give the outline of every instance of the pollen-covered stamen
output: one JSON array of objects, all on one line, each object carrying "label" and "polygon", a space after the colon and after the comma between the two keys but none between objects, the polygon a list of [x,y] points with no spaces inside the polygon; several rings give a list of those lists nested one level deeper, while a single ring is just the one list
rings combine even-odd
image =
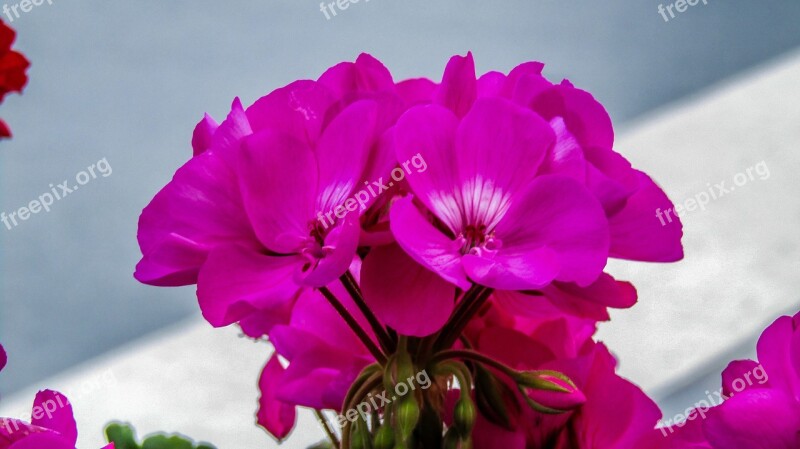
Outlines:
[{"label": "pollen-covered stamen", "polygon": [[462,254],[468,254],[482,256],[493,256],[502,246],[502,241],[496,237],[493,231],[489,231],[486,225],[468,225],[463,233],[459,234],[456,240],[460,243]]}]

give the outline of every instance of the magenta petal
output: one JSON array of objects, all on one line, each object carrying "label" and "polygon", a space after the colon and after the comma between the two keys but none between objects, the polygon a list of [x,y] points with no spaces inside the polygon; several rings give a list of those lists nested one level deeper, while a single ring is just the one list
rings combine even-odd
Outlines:
[{"label": "magenta petal", "polygon": [[328,88],[338,98],[347,100],[348,95],[354,93],[375,92],[390,90],[395,86],[391,74],[381,62],[369,54],[362,53],[354,63],[344,62],[332,67],[320,76],[318,82]]},{"label": "magenta petal", "polygon": [[297,274],[295,280],[299,283],[313,287],[322,287],[338,279],[347,271],[356,253],[360,234],[359,217],[355,214],[348,214],[342,223],[330,232],[325,239],[325,246],[331,249],[330,253],[324,256],[315,267],[306,272]]},{"label": "magenta petal", "polygon": [[199,275],[197,295],[203,315],[209,323],[216,327],[226,326],[238,321],[259,310],[278,308],[293,300],[299,289],[293,280],[293,275],[303,263],[303,259],[298,256],[279,257],[262,255],[252,250],[236,246],[219,247],[211,252]]},{"label": "magenta petal", "polygon": [[646,174],[638,173],[640,181],[639,190],[628,198],[626,205],[621,211],[609,217],[609,226],[611,234],[611,256],[631,260],[659,262],[674,262],[682,259],[684,255],[682,243],[683,229],[682,224],[675,214],[665,215],[667,210],[673,211],[674,206],[663,191]]},{"label": "magenta petal", "polygon": [[549,124],[528,110],[515,105],[505,100],[484,98],[477,101],[471,111],[464,117],[457,130],[456,141],[457,152],[453,162],[458,164],[464,211],[468,219],[477,218],[490,228],[495,224],[480,220],[480,215],[487,210],[501,211],[508,205],[509,197],[519,191],[534,177],[548,150],[555,140],[555,135]]},{"label": "magenta petal", "polygon": [[276,354],[273,354],[261,373],[259,384],[261,395],[259,399],[259,408],[257,414],[257,422],[279,441],[287,437],[294,427],[296,420],[296,410],[294,406],[278,400],[276,396],[281,387],[282,378],[285,371]]},{"label": "magenta petal", "polygon": [[394,131],[396,156],[398,161],[407,161],[418,155],[424,158],[429,167],[424,173],[416,173],[407,179],[412,188],[422,202],[455,232],[460,228],[462,219],[461,208],[461,198],[457,195],[456,187],[459,183],[459,174],[453,161],[456,157],[455,136],[458,125],[458,119],[451,111],[436,105],[413,107],[399,119]]},{"label": "magenta petal", "polygon": [[481,76],[477,81],[478,97],[492,97],[501,96],[504,83],[505,83],[506,77],[503,73],[495,71],[490,71]]},{"label": "magenta petal", "polygon": [[756,362],[751,360],[738,360],[730,363],[722,374],[722,383],[724,396],[728,397],[750,388],[767,388],[769,379],[766,372],[763,367]]},{"label": "magenta petal", "polygon": [[[403,251],[399,245],[392,244],[373,248],[365,259],[362,268],[362,285],[365,301],[381,322],[391,327],[401,334],[419,337],[427,336],[437,331],[446,323],[454,308],[455,286],[445,281],[436,274],[417,263]],[[405,286],[401,290],[398,286]]]},{"label": "magenta petal", "polygon": [[780,389],[794,398],[800,398],[800,372],[798,372],[797,360],[800,356],[800,347],[796,342],[800,332],[796,332],[792,317],[784,316],[778,319],[765,330],[760,337],[757,344],[757,352],[759,361],[769,376],[770,385],[774,388]]},{"label": "magenta petal", "polygon": [[71,443],[68,439],[54,433],[46,432],[41,433],[34,433],[8,446],[8,449],[75,449],[75,442]]},{"label": "magenta petal", "polygon": [[800,407],[795,400],[779,390],[771,389],[753,389],[735,395],[718,407],[711,410],[704,423],[704,429],[709,441],[715,449],[795,449],[800,447]]},{"label": "magenta petal", "polygon": [[552,120],[550,124],[556,136],[556,142],[547,155],[540,169],[540,173],[545,174],[559,174],[573,178],[582,183],[586,181],[587,175],[587,165],[582,148],[572,134],[568,131],[562,118],[558,117]]},{"label": "magenta petal", "polygon": [[600,148],[609,150],[613,147],[614,133],[611,120],[604,107],[587,92],[573,87],[569,82],[565,81],[552,87],[541,94],[532,102],[533,109],[549,121],[555,117],[563,117],[569,130],[573,133],[584,148]]},{"label": "magenta petal", "polygon": [[260,240],[266,248],[281,254],[290,254],[296,252],[309,233],[309,222],[316,214],[314,209],[318,170],[316,160],[311,149],[300,141],[289,136],[268,131],[262,131],[245,139],[239,161],[240,184],[246,210]]},{"label": "magenta petal", "polygon": [[342,111],[327,127],[319,140],[316,150],[319,171],[317,209],[324,214],[330,211],[334,211],[337,206],[344,206],[345,201],[356,187],[361,187],[361,179],[375,139],[375,127],[377,116],[377,107],[374,102],[364,100],[352,104]]},{"label": "magenta petal", "polygon": [[58,392],[50,390],[45,390],[37,393],[33,404],[32,419],[31,424],[37,426],[53,430],[59,434],[73,446],[74,446],[77,440],[77,428],[73,413],[72,406],[67,398]]},{"label": "magenta petal", "polygon": [[2,345],[0,345],[0,371],[2,371],[6,365],[7,363],[7,355]]},{"label": "magenta petal", "polygon": [[501,252],[491,258],[468,254],[462,257],[462,261],[465,271],[472,280],[479,284],[496,289],[507,290],[526,290],[540,288],[548,284],[559,274],[561,267],[558,254],[550,248],[543,247],[541,248],[532,248],[521,251],[510,250]]},{"label": "magenta petal", "polygon": [[316,142],[326,122],[328,111],[337,101],[333,93],[324,85],[314,81],[300,80],[276,90],[255,102],[246,112],[248,118],[254,131],[270,129],[289,134],[296,139],[310,145]]},{"label": "magenta petal", "polygon": [[463,117],[470,109],[477,96],[477,86],[474,60],[470,51],[465,57],[457,56],[453,56],[448,63],[444,73],[442,81],[436,94],[436,103],[446,107],[452,111],[457,117]]},{"label": "magenta petal", "polygon": [[547,293],[554,301],[568,297],[574,300],[581,300],[612,308],[623,309],[629,308],[636,304],[638,297],[637,292],[634,286],[628,282],[618,281],[604,272],[597,281],[588,286],[584,287],[569,283],[557,282],[547,289]]},{"label": "magenta petal", "polygon": [[444,279],[465,290],[469,288],[471,284],[467,279],[461,263],[461,256],[458,244],[448,238],[427,221],[413,203],[412,197],[406,197],[396,202],[392,207],[390,213],[390,224],[392,232],[400,245],[414,260],[436,273]]},{"label": "magenta petal", "polygon": [[197,282],[197,274],[209,251],[217,245],[233,243],[255,247],[259,245],[244,210],[235,174],[219,156],[210,151],[193,158],[177,171],[172,181],[163,188],[143,211],[139,220],[138,240],[143,256],[136,269],[135,277],[141,282],[152,285],[167,286],[189,285]]},{"label": "magenta petal", "polygon": [[219,125],[217,123],[209,114],[205,114],[204,117],[196,126],[193,133],[192,142],[193,151],[195,156],[205,152],[211,145],[213,136]]},{"label": "magenta petal", "polygon": [[426,78],[416,78],[402,81],[396,84],[396,89],[398,94],[409,107],[414,105],[432,102],[438,85]]},{"label": "magenta petal", "polygon": [[[607,261],[609,244],[608,225],[603,211],[596,199],[582,186],[572,179],[560,176],[549,175],[536,178],[515,200],[508,212],[496,229],[497,236],[503,243],[495,259],[502,262],[502,258],[513,258],[514,263],[532,263],[530,272],[539,269],[537,257],[541,257],[540,249],[546,247],[558,254],[561,269],[556,279],[567,282],[575,282],[582,286],[588,286],[597,280]],[[535,256],[527,262],[524,254],[531,254]],[[542,274],[534,281],[539,282],[546,278]]]},{"label": "magenta petal", "polygon": [[211,150],[215,152],[226,161],[231,168],[236,168],[236,154],[244,137],[251,135],[253,131],[240,99],[237,96],[232,103],[231,110],[226,118],[219,126],[213,136],[211,146]]}]

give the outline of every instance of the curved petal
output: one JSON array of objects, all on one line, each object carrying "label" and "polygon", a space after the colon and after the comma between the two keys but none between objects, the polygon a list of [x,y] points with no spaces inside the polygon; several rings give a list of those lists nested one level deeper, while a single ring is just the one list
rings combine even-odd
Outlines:
[{"label": "curved petal", "polygon": [[293,301],[300,288],[295,283],[292,276],[304,262],[299,256],[276,257],[263,255],[248,249],[236,246],[226,246],[218,248],[211,252],[199,275],[197,295],[203,315],[209,323],[216,327],[223,327],[238,321],[259,310],[276,308]]},{"label": "curved petal", "polygon": [[5,367],[7,363],[7,354],[2,345],[0,343],[0,371],[2,371]]},{"label": "curved petal", "polygon": [[457,117],[449,110],[437,105],[413,107],[399,119],[394,132],[396,157],[398,161],[407,161],[417,155],[422,156],[428,165],[428,169],[424,172],[409,176],[407,180],[420,200],[455,232],[459,230],[461,223],[461,199],[457,196],[458,176],[457,168],[453,162],[456,156],[455,137],[458,121]]},{"label": "curved petal", "polygon": [[10,445],[7,449],[75,449],[74,443],[70,443],[67,439],[57,434],[48,432],[30,434],[30,435]]},{"label": "curved petal", "polygon": [[489,257],[468,254],[463,256],[462,261],[465,271],[472,280],[479,284],[496,289],[507,290],[526,290],[540,288],[550,283],[561,272],[560,258],[552,249],[545,247],[538,248],[526,248],[521,251],[512,250],[505,250]]},{"label": "curved petal", "polygon": [[[496,230],[496,234],[503,244],[494,259],[500,263],[511,263],[518,264],[532,263],[530,272],[540,269],[541,248],[548,248],[558,255],[560,270],[556,279],[567,282],[574,282],[582,286],[588,286],[598,279],[607,261],[609,244],[608,225],[603,211],[596,199],[582,186],[570,178],[553,175],[537,177],[516,199]],[[547,277],[543,275],[535,277],[536,282],[543,281]],[[525,259],[529,253],[531,258]]]},{"label": "curved petal", "polygon": [[800,400],[800,373],[797,369],[797,360],[800,356],[800,346],[798,342],[800,338],[800,330],[798,332],[792,317],[784,316],[778,319],[765,330],[760,337],[757,344],[758,359],[769,377],[770,386],[783,391],[790,396]]},{"label": "curved petal", "polygon": [[55,431],[74,447],[76,443],[78,432],[71,404],[67,398],[58,392],[49,390],[38,391],[34,401],[31,425],[37,426]]},{"label": "curved petal", "polygon": [[587,165],[582,148],[572,134],[568,131],[562,117],[556,117],[549,122],[555,134],[556,138],[555,144],[547,154],[540,169],[540,174],[558,174],[570,177],[584,184],[587,178]]},{"label": "curved petal", "polygon": [[336,206],[343,206],[354,190],[360,183],[376,137],[377,105],[372,101],[363,100],[352,104],[337,115],[323,133],[315,150],[319,171],[317,208],[324,213],[335,210]]},{"label": "curved petal", "polygon": [[437,88],[437,84],[426,78],[418,78],[405,80],[397,83],[396,88],[398,94],[404,101],[408,107],[420,104],[432,103]]},{"label": "curved petal", "polygon": [[612,123],[610,118],[604,107],[587,92],[576,88],[566,80],[559,84],[551,87],[536,97],[531,104],[534,110],[548,120],[558,116],[563,117],[569,130],[576,136],[582,147],[587,148],[593,147],[607,149],[613,148],[614,134]]},{"label": "curved petal", "polygon": [[213,137],[219,125],[217,123],[209,114],[205,114],[204,117],[196,126],[193,133],[192,142],[193,152],[195,156],[204,152],[211,146]]},{"label": "curved petal", "polygon": [[266,96],[261,98],[246,110],[246,114],[254,131],[271,129],[286,133],[298,140],[312,146],[318,139],[326,121],[329,111],[337,100],[334,94],[322,84],[314,81],[306,80],[299,80],[272,92]]},{"label": "curved petal", "polygon": [[147,284],[161,286],[176,286],[196,283],[199,270],[209,251],[221,244],[237,244],[255,247],[260,246],[245,213],[235,173],[229,167],[220,157],[212,152],[206,152],[193,158],[177,171],[172,181],[156,195],[140,216],[137,237],[143,256],[136,268],[135,279]]},{"label": "curved petal", "polygon": [[281,387],[283,375],[285,371],[276,354],[273,354],[261,373],[259,387],[261,394],[259,398],[259,408],[257,414],[257,423],[266,430],[280,442],[287,437],[294,427],[296,422],[296,408],[292,404],[288,404],[277,399],[277,394]]},{"label": "curved petal", "polygon": [[391,73],[379,60],[366,53],[362,53],[355,62],[343,62],[330,68],[319,77],[318,82],[327,87],[338,99],[345,99],[349,96],[363,92],[376,92],[394,89],[394,84]]},{"label": "curved petal", "polygon": [[704,423],[705,433],[709,441],[715,449],[794,449],[800,447],[800,405],[785,393],[775,389],[753,389],[735,395],[718,407],[711,410]]},{"label": "curved petal", "polygon": [[[447,282],[433,272],[420,265],[404,252],[398,244],[393,244],[373,248],[364,260],[362,268],[362,287],[365,301],[380,321],[403,335],[422,337],[435,333],[446,323],[454,308],[455,294],[455,286]],[[397,286],[405,286],[401,290]]]},{"label": "curved petal", "polygon": [[544,292],[555,301],[560,300],[572,300],[585,301],[606,307],[621,309],[626,309],[632,307],[636,304],[638,297],[636,289],[630,282],[618,281],[608,274],[604,273],[593,283],[585,287],[581,287],[575,284],[559,282],[555,282],[549,287]]},{"label": "curved petal", "polygon": [[231,110],[226,118],[219,126],[213,136],[211,142],[210,150],[216,153],[227,162],[232,169],[235,169],[237,164],[237,152],[244,137],[251,135],[253,131],[240,99],[237,96],[232,103]]},{"label": "curved petal", "polygon": [[684,255],[683,247],[681,241],[683,234],[683,226],[679,218],[672,212],[674,208],[673,204],[659,186],[654,183],[647,175],[639,172],[640,188],[629,197],[623,209],[609,217],[609,228],[611,235],[610,256],[630,260],[658,262],[674,262],[682,259]]},{"label": "curved petal", "polygon": [[458,117],[463,117],[471,108],[477,96],[477,85],[474,60],[471,51],[465,56],[453,56],[448,63],[444,73],[442,81],[436,93],[435,102],[449,109]]},{"label": "curved petal", "polygon": [[395,202],[390,211],[390,227],[397,241],[407,254],[419,263],[448,281],[464,290],[468,289],[471,285],[467,278],[461,263],[461,256],[458,244],[448,238],[427,221],[413,203],[412,197],[407,197]]},{"label": "curved petal", "polygon": [[722,384],[724,396],[729,397],[734,395],[749,388],[769,388],[769,379],[765,370],[759,363],[751,360],[738,360],[730,363],[722,373]]},{"label": "curved petal", "polygon": [[478,100],[459,125],[456,137],[457,152],[452,163],[458,167],[459,182],[456,186],[461,190],[462,212],[468,225],[485,225],[491,230],[510,205],[511,198],[533,179],[548,150],[555,140],[555,135],[549,124],[531,112],[502,99],[483,98]]},{"label": "curved petal", "polygon": [[305,272],[298,272],[295,277],[297,282],[312,287],[321,287],[335,281],[347,271],[356,253],[360,234],[359,217],[355,214],[348,214],[342,223],[331,231],[325,238],[325,247],[330,248],[330,252],[320,259],[316,266]]},{"label": "curved petal", "polygon": [[318,169],[316,160],[311,149],[300,141],[288,135],[267,131],[261,131],[245,139],[239,159],[240,185],[246,211],[259,239],[265,247],[277,253],[286,254],[295,253],[309,236],[309,223],[315,215],[314,207],[316,198]]}]

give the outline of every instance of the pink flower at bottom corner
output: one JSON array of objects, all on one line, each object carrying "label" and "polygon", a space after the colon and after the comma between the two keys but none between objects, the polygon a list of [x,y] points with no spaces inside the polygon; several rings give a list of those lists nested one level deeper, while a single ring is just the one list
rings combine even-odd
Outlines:
[{"label": "pink flower at bottom corner", "polygon": [[[50,390],[43,390],[36,395],[31,413],[32,419],[31,423],[9,418],[0,418],[0,449],[75,449],[78,434],[71,404],[67,398],[59,392]],[[112,443],[101,449],[114,449],[114,444]],[[0,356],[4,359],[5,354],[0,346]]]}]

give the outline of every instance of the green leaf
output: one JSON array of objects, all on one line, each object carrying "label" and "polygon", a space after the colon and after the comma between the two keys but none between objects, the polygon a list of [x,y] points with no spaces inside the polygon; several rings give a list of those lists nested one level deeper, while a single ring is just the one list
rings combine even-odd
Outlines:
[{"label": "green leaf", "polygon": [[163,435],[155,435],[147,438],[142,445],[142,449],[196,449],[193,443],[183,438],[176,435],[169,436]]},{"label": "green leaf", "polygon": [[116,449],[140,449],[140,446],[136,443],[134,430],[132,429],[130,425],[118,423],[112,423],[106,427],[105,432],[108,443],[114,442]]},{"label": "green leaf", "polygon": [[216,447],[208,443],[197,443],[197,445],[191,440],[181,435],[160,433],[147,436],[141,446],[136,441],[136,437],[135,430],[129,424],[113,423],[106,427],[106,434],[108,441],[115,443],[115,449],[216,449]]}]

